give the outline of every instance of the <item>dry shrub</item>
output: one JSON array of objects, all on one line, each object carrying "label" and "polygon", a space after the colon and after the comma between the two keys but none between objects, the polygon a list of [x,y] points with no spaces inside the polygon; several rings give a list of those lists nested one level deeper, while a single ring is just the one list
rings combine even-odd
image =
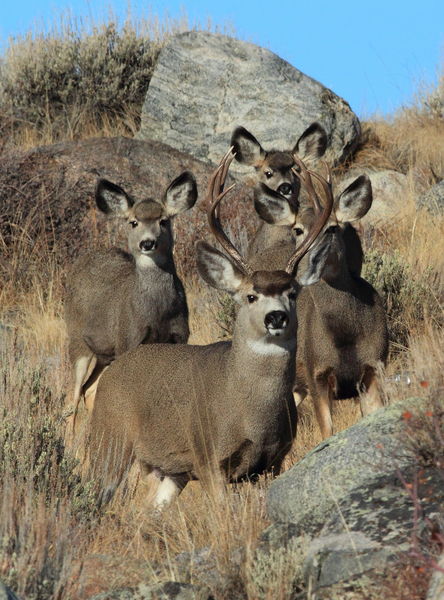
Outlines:
[{"label": "dry shrub", "polygon": [[434,274],[431,268],[420,274],[414,272],[411,266],[403,260],[398,251],[392,252],[381,252],[377,249],[366,252],[363,270],[363,277],[373,285],[383,297],[388,317],[389,338],[393,349],[398,350],[406,347],[411,332],[430,320],[437,326],[443,325],[443,315],[442,308],[436,297],[431,292],[434,282]]},{"label": "dry shrub", "polygon": [[131,135],[136,132],[141,108],[160,49],[172,34],[189,28],[186,17],[176,21],[168,21],[161,26],[156,17],[150,16],[136,23],[129,18],[121,26],[115,16],[107,23],[95,24],[62,17],[59,25],[48,32],[29,33],[10,41],[0,65],[0,132],[23,145],[30,146],[62,140],[84,138],[99,134],[117,135],[122,134]]}]

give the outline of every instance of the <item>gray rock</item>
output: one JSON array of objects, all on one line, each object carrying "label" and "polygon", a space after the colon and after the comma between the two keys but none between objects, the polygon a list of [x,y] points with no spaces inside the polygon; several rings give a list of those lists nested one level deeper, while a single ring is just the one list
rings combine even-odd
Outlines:
[{"label": "gray rock", "polygon": [[407,176],[394,170],[373,171],[368,169],[355,169],[347,173],[345,179],[338,185],[338,193],[343,190],[358,176],[364,174],[368,175],[372,183],[373,199],[372,207],[362,220],[362,223],[374,227],[382,227],[398,218],[400,212],[406,203],[409,190],[409,180]]},{"label": "gray rock", "polygon": [[202,587],[189,584],[171,581],[151,586],[139,585],[138,593],[133,600],[207,600],[215,600],[207,588]]},{"label": "gray rock", "polygon": [[177,578],[183,581],[193,581],[198,583],[205,588],[210,590],[214,593],[216,597],[228,597],[232,600],[239,600],[244,597],[239,587],[240,574],[243,555],[243,551],[239,548],[232,551],[228,562],[229,568],[226,573],[222,570],[213,551],[210,548],[206,547],[192,552],[185,552],[181,553],[174,558],[174,567]]},{"label": "gray rock", "polygon": [[407,409],[411,409],[422,400],[409,399],[384,408],[361,420],[355,425],[325,440],[310,452],[298,463],[274,481],[269,488],[267,499],[269,516],[274,521],[297,524],[303,533],[314,534],[318,533],[337,506],[352,490],[375,480],[387,469],[392,473],[413,464],[415,460],[414,451],[400,444],[400,439],[405,425],[401,415]]},{"label": "gray rock", "polygon": [[0,600],[20,600],[16,594],[0,581]]},{"label": "gray rock", "polygon": [[171,581],[153,585],[139,584],[137,589],[124,588],[98,594],[88,600],[215,600],[208,590],[203,587],[179,582]]},{"label": "gray rock", "polygon": [[304,575],[307,585],[314,589],[330,586],[343,581],[348,581],[370,570],[378,569],[386,562],[388,558],[396,556],[397,548],[393,546],[385,547],[379,543],[372,540],[360,532],[350,532],[342,534],[336,534],[315,538],[309,546],[304,566]]},{"label": "gray rock", "polygon": [[444,212],[444,179],[430,188],[423,194],[419,196],[416,200],[416,204],[418,208],[424,208],[428,210],[431,214],[442,215]]},{"label": "gray rock", "polygon": [[442,470],[433,465],[419,464],[421,448],[405,442],[410,437],[407,429],[410,417],[408,413],[419,414],[430,406],[423,401],[409,399],[380,410],[362,420],[354,426],[326,440],[271,485],[268,494],[268,512],[274,523],[263,535],[264,542],[268,543],[269,552],[275,547],[286,547],[292,539],[308,538],[304,567],[305,584],[312,589],[348,582],[370,571],[382,571],[403,554],[408,554],[414,549],[427,553],[430,545],[430,525],[442,530],[444,523],[444,491]]},{"label": "gray rock", "polygon": [[[415,506],[409,491],[397,475],[382,476],[352,491],[338,503],[337,511],[333,511],[331,517],[324,526],[319,536],[313,540],[308,549],[305,565],[305,578],[312,586],[323,587],[350,580],[367,572],[375,570],[382,572],[391,560],[399,561],[402,552],[407,554],[421,545],[427,553],[430,533],[428,523],[433,522],[442,524],[444,520],[444,492],[442,474],[436,468],[425,468],[418,479],[417,499],[421,509],[419,516],[415,513]],[[417,468],[412,468],[410,473],[403,470],[402,477],[408,482],[414,481]]]},{"label": "gray rock", "polygon": [[[321,84],[301,72],[269,50],[224,35],[193,31],[175,35],[160,53],[142,111],[141,129],[137,137],[160,141],[205,161],[217,162],[226,151],[234,128],[240,124],[253,133],[266,148],[292,148],[301,134],[312,122],[317,121],[323,125],[329,135],[329,148],[325,157],[335,163],[344,160],[355,148],[360,136],[360,122],[346,102]],[[243,170],[237,163],[231,167]]]}]

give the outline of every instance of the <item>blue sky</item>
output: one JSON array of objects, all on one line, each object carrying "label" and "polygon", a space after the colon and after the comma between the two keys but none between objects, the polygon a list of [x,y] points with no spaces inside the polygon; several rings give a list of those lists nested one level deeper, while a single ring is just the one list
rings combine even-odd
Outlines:
[{"label": "blue sky", "polygon": [[[240,38],[265,46],[279,55],[307,74],[323,83],[348,101],[359,116],[364,117],[377,113],[386,114],[413,101],[415,92],[421,87],[433,85],[444,70],[444,0],[374,0],[370,2],[343,0],[320,1],[284,0],[279,1],[225,0],[221,2],[171,0],[147,2],[133,0],[130,5],[132,15],[147,15],[149,11],[162,17],[166,12],[173,18],[185,13],[191,22],[205,24],[209,17],[214,25],[232,27]],[[66,10],[79,17],[91,17],[96,21],[105,21],[110,9],[123,19],[128,12],[128,3],[104,0],[15,0],[9,2],[2,0],[0,4],[0,42],[3,48],[9,37],[23,34],[35,27],[40,30],[59,20],[60,13]]]}]

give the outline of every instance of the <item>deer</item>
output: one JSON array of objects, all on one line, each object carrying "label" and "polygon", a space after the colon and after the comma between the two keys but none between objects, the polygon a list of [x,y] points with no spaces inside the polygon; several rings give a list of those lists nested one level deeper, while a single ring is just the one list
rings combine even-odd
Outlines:
[{"label": "deer", "polygon": [[[273,264],[273,258],[278,248],[282,263],[292,254],[296,240],[295,229],[291,227],[275,227],[273,219],[268,216],[269,207],[275,202],[280,206],[282,198],[286,199],[294,214],[304,205],[310,206],[304,191],[299,178],[294,176],[293,169],[298,168],[295,162],[295,157],[312,164],[317,163],[326,152],[328,139],[325,129],[315,121],[301,135],[292,150],[265,150],[257,139],[243,127],[238,127],[232,132],[231,143],[234,149],[236,161],[243,165],[254,168],[254,206],[262,221],[248,247],[247,259],[255,262],[259,260],[267,262],[267,256],[271,254],[271,269],[276,268]],[[362,268],[363,252],[359,236],[352,224],[348,223],[341,229],[345,245],[347,262],[352,273],[359,276]]]},{"label": "deer", "polygon": [[197,189],[194,175],[186,170],[171,182],[161,199],[135,199],[119,186],[105,179],[100,179],[97,184],[95,198],[97,208],[108,217],[117,217],[127,223],[128,251],[116,247],[90,251],[78,258],[67,275],[65,306],[65,319],[69,342],[69,353],[74,372],[74,381],[72,431],[74,431],[80,397],[84,398],[86,406],[90,410],[96,384],[102,372],[116,357],[140,344],[165,343],[186,343],[189,337],[188,310],[184,288],[176,272],[173,254],[172,218],[192,208],[197,198]]},{"label": "deer", "polygon": [[[234,186],[222,190],[233,156],[229,150],[211,177],[207,197],[209,226],[224,253],[203,241],[196,242],[197,270],[208,286],[231,294],[238,306],[232,341],[223,341],[204,346],[177,344],[143,345],[120,356],[110,365],[99,381],[90,424],[89,461],[93,478],[102,478],[100,503],[109,499],[133,463],[137,460],[143,477],[153,473],[161,480],[154,499],[154,506],[160,508],[172,503],[190,479],[199,479],[204,486],[209,485],[213,477],[232,482],[251,478],[265,471],[278,472],[295,436],[297,416],[292,393],[295,370],[296,342],[296,298],[300,288],[293,276],[296,265],[311,248],[329,216],[333,201],[328,183],[324,182],[325,205],[320,208],[305,239],[288,260],[284,270],[269,271],[253,270],[224,232],[219,217],[219,203]],[[309,180],[310,172],[304,171]]]},{"label": "deer", "polygon": [[[318,247],[323,247],[326,254],[323,261],[316,261],[320,253],[308,255],[298,264],[297,279],[303,286],[297,300],[298,337],[295,398],[298,405],[307,395],[313,400],[317,418],[323,439],[333,435],[332,401],[359,396],[361,412],[364,416],[378,409],[382,404],[378,381],[378,373],[387,360],[388,344],[386,316],[382,300],[374,288],[366,281],[354,273],[347,258],[347,233],[354,222],[362,218],[370,209],[372,202],[371,181],[365,174],[356,179],[340,194],[335,197],[332,212],[317,242]],[[291,230],[296,248],[310,231],[316,212],[305,204],[296,210],[294,204],[282,196],[265,193],[256,197],[256,210],[271,226]],[[252,265],[265,265],[269,268],[279,268],[282,263],[281,247],[277,245],[273,248],[266,248],[263,254],[259,252],[250,261]],[[313,182],[306,180],[306,187],[309,192]]]}]

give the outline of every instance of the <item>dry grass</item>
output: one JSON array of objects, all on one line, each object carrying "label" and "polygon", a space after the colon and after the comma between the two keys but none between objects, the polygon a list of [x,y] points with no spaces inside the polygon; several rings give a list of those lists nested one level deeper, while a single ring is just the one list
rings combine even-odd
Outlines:
[{"label": "dry grass", "polygon": [[416,184],[420,189],[431,185],[444,177],[444,121],[442,116],[419,105],[401,109],[394,117],[386,119],[377,119],[363,123],[363,140],[360,148],[353,158],[354,166],[367,167],[381,169],[391,169],[412,175]]}]

